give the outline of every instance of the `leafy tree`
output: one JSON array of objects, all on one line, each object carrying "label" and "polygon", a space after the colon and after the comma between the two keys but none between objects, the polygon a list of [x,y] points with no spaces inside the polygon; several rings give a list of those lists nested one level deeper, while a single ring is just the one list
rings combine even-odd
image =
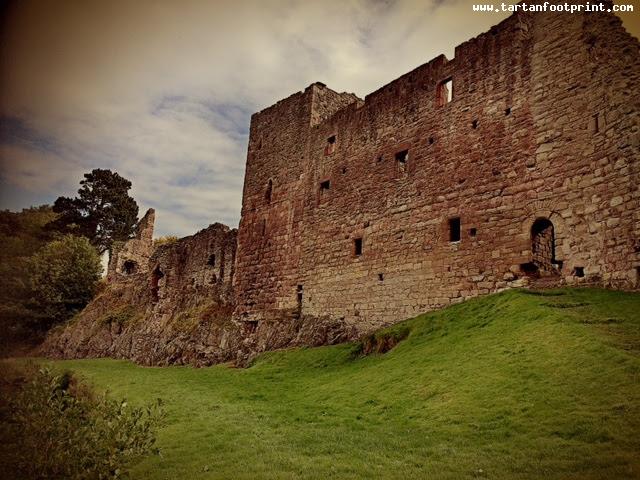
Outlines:
[{"label": "leafy tree", "polygon": [[35,321],[33,312],[28,307],[30,297],[29,258],[53,239],[52,233],[43,228],[57,217],[49,205],[25,209],[20,212],[0,211],[0,349],[9,349],[15,343],[21,343],[33,336],[31,328]]},{"label": "leafy tree", "polygon": [[107,169],[95,169],[88,173],[84,174],[84,179],[80,183],[82,187],[78,190],[78,196],[74,198],[60,197],[55,201],[53,210],[61,215],[49,225],[51,229],[63,232],[87,237],[101,254],[110,249],[113,242],[126,240],[131,237],[137,221],[138,211],[138,204],[128,193],[132,183],[118,174]]},{"label": "leafy tree", "polygon": [[101,277],[102,267],[99,256],[96,250],[89,242],[87,238],[70,235],[65,236],[48,244],[29,259],[29,289],[31,296],[29,307],[34,313],[36,320],[41,328],[49,328],[52,324],[66,320],[79,311],[91,300],[98,287],[98,283]]}]

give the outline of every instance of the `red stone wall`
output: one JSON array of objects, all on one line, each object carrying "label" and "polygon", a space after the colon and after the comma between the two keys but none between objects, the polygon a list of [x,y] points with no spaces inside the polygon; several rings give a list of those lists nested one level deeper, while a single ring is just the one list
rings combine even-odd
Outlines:
[{"label": "red stone wall", "polygon": [[[457,47],[453,61],[441,56],[368,95],[364,101],[315,84],[252,117],[234,285],[237,299],[236,319],[254,321],[303,316],[333,318],[362,332],[473,296],[523,284],[525,276],[520,265],[532,263],[531,228],[536,218],[547,218],[554,224],[556,261],[561,262],[560,277],[564,282],[599,281],[607,285],[636,288],[639,260],[640,57],[638,41],[628,35],[614,15],[522,14],[511,17],[489,31]],[[449,219],[461,218],[461,241],[450,242]],[[453,78],[453,101],[442,105],[441,83]],[[573,276],[576,266],[584,268],[584,278]],[[356,256],[355,241],[361,238],[362,254]],[[270,180],[272,185],[270,200],[265,197]]]}]

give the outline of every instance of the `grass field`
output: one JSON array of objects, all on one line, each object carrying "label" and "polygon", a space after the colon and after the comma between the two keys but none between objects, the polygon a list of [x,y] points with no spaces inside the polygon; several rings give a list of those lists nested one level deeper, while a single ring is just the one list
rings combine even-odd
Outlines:
[{"label": "grass field", "polygon": [[601,479],[640,478],[640,295],[591,289],[539,292],[511,291],[478,299],[413,319],[393,328],[410,328],[409,337],[388,353],[360,357],[353,344],[264,354],[250,369],[234,369],[224,365],[200,370],[186,367],[142,368],[125,361],[97,360],[54,362],[57,367],[72,369],[98,388],[138,404],[160,397],[166,402],[167,418],[158,435],[162,455],[148,457],[134,467],[132,478],[169,479],[358,479],[362,478],[435,479]]}]

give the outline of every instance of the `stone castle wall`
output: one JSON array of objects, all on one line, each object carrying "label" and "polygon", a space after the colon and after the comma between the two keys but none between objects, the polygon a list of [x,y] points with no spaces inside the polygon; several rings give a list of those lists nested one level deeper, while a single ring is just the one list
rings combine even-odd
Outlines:
[{"label": "stone castle wall", "polygon": [[344,342],[419,313],[506,288],[531,284],[592,284],[640,290],[640,44],[624,30],[614,14],[516,14],[481,35],[457,47],[452,61],[440,56],[361,99],[317,83],[252,116],[240,226],[237,232],[219,223],[168,245],[153,246],[153,209],[140,221],[136,237],[114,247],[109,266],[107,287],[75,320],[49,335],[41,351],[48,356],[70,358],[105,356],[130,359],[147,365],[183,364],[205,365],[232,360],[243,366],[263,350]]},{"label": "stone castle wall", "polygon": [[[559,283],[595,282],[622,288],[637,288],[640,274],[640,46],[613,14],[537,14],[516,14],[481,35],[457,47],[452,61],[440,56],[367,96],[364,101],[316,83],[252,117],[234,284],[237,302],[234,318],[255,324],[276,319],[329,317],[363,333],[431,309],[526,282],[537,276],[552,276]],[[535,221],[550,222],[553,239],[536,238]],[[537,243],[553,249],[543,269],[532,247]],[[453,85],[451,102],[448,97],[449,79]]]}]

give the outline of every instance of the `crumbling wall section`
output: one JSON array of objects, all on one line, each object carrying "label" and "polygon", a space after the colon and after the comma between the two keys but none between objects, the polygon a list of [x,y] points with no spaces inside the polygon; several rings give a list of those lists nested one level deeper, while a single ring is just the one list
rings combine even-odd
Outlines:
[{"label": "crumbling wall section", "polygon": [[235,359],[242,340],[231,320],[234,305],[232,287],[234,272],[237,231],[220,224],[215,224],[191,236],[159,247],[148,258],[144,268],[128,275],[120,275],[72,321],[50,334],[42,348],[42,354],[59,358],[109,357],[130,359],[145,365],[185,364],[204,365]]},{"label": "crumbling wall section", "polygon": [[115,242],[111,249],[107,271],[107,282],[115,282],[134,274],[148,273],[148,261],[153,251],[153,235],[155,219],[155,209],[149,209],[137,225],[135,237],[125,242]]}]

